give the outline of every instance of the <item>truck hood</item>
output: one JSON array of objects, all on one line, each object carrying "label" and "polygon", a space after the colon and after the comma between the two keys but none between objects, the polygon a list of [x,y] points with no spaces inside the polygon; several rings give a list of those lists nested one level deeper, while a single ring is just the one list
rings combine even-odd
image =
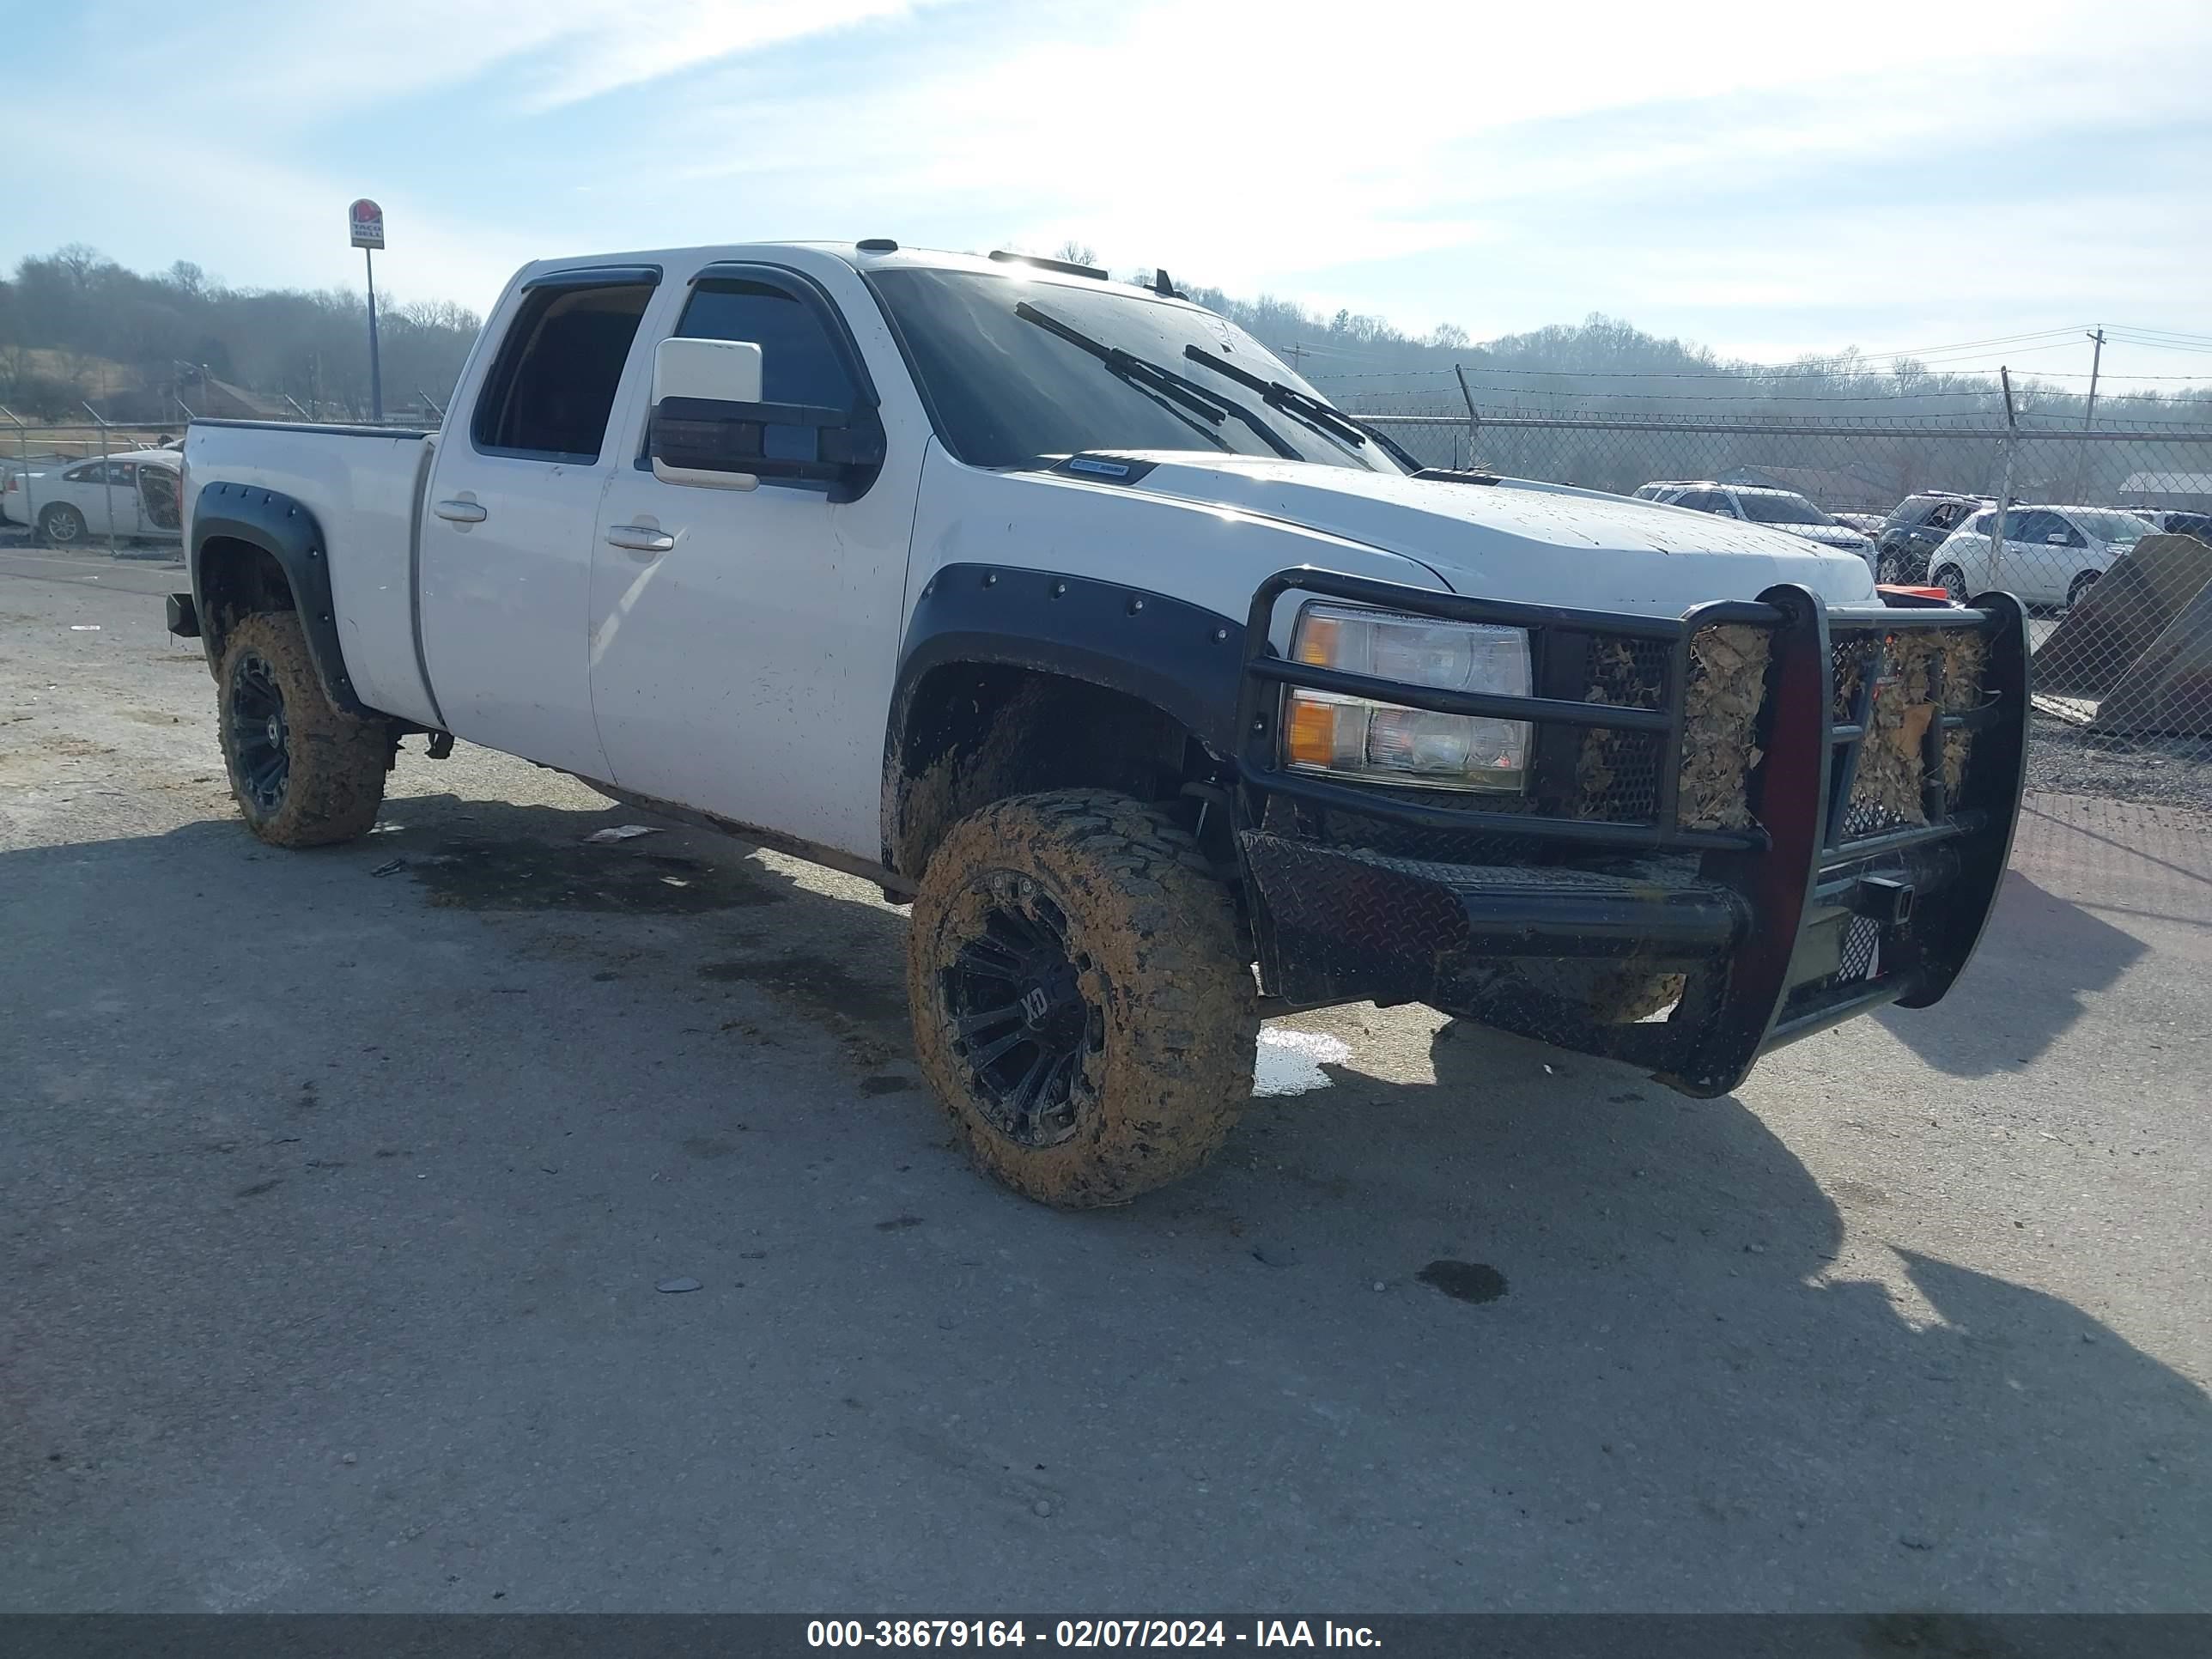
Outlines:
[{"label": "truck hood", "polygon": [[1456,592],[1486,598],[1674,616],[1702,601],[1749,599],[1777,583],[1802,584],[1832,604],[1865,604],[1876,598],[1867,563],[1856,553],[1829,550],[1801,537],[1697,512],[1589,490],[1508,478],[1489,484],[1418,479],[1340,467],[1236,457],[1115,452],[1115,461],[1139,464],[1124,489],[1286,522],[1419,560]]}]

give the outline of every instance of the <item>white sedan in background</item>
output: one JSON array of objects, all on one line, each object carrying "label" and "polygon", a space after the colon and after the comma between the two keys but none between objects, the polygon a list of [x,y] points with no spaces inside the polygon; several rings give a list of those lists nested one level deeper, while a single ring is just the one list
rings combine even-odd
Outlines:
[{"label": "white sedan in background", "polygon": [[1945,587],[1955,600],[1992,589],[2009,592],[2029,605],[2071,607],[2112,564],[2155,529],[2146,519],[2110,507],[2014,506],[2005,512],[2001,556],[1993,557],[1991,531],[1997,508],[1987,507],[1972,515],[1938,546],[1929,561],[1929,582]]},{"label": "white sedan in background", "polygon": [[112,535],[118,539],[180,540],[182,532],[182,457],[178,450],[157,447],[63,465],[56,462],[41,470],[11,469],[0,488],[0,519],[33,526],[41,540],[64,548]]}]

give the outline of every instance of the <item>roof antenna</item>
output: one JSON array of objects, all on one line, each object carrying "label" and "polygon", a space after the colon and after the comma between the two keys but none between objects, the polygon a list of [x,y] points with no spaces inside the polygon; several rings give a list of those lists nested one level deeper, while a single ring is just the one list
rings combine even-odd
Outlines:
[{"label": "roof antenna", "polygon": [[1156,268],[1152,287],[1153,291],[1161,296],[1182,299],[1188,297],[1176,288],[1164,267]]}]

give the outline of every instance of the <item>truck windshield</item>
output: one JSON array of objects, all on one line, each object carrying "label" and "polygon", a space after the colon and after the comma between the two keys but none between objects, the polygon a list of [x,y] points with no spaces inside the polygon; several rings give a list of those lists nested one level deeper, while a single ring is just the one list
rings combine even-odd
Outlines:
[{"label": "truck windshield", "polygon": [[[1393,473],[1401,470],[1377,444],[1346,440],[1311,420],[1209,418],[1209,405],[1264,406],[1259,394],[1245,397],[1227,380],[1196,396],[1185,348],[1194,346],[1309,396],[1310,389],[1249,335],[1221,319],[1183,304],[1098,288],[1027,280],[1021,275],[906,269],[872,272],[869,278],[902,338],[948,447],[970,465],[1012,468],[1095,449],[1200,450],[1310,462]],[[1024,311],[1066,325],[1058,329],[1033,321]],[[1120,356],[1109,362],[1094,347]]]}]

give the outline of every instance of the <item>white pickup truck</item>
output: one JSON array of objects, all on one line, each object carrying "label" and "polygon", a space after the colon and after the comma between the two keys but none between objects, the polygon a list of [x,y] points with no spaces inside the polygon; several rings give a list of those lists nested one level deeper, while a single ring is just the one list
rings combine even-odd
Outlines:
[{"label": "white pickup truck", "polygon": [[981,1164],[1025,1194],[1066,1206],[1117,1203],[1194,1169],[1223,1142],[1250,1090],[1257,1023],[1269,1012],[1358,1000],[1413,1002],[1635,1064],[1697,1097],[1733,1090],[1765,1049],[1881,1005],[1934,1003],[1968,961],[1997,889],[2018,807],[2027,704],[2024,613],[2001,593],[1961,607],[1875,590],[1864,562],[1781,532],[1589,491],[1423,467],[1381,433],[1337,410],[1246,333],[1173,293],[1043,260],[919,252],[878,241],[664,250],[534,263],[509,283],[466,364],[441,433],[195,421],[185,447],[191,592],[171,599],[171,629],[204,643],[235,798],[255,834],[285,847],[340,842],[369,829],[403,735],[465,739],[571,773],[606,791],[867,876],[912,909],[908,987],[917,1059]]}]

